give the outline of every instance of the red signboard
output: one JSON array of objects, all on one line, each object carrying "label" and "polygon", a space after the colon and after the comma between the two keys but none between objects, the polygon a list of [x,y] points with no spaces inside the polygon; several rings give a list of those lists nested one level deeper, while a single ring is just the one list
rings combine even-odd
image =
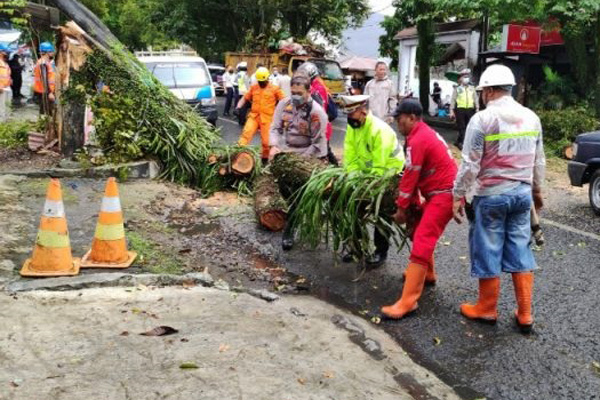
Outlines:
[{"label": "red signboard", "polygon": [[502,49],[504,52],[515,53],[520,53],[539,54],[540,50],[542,29],[539,27],[509,24],[508,24],[503,26],[502,45]]},{"label": "red signboard", "polygon": [[[560,32],[561,28],[559,23],[554,18],[550,18],[542,25],[541,42],[541,46],[563,45],[564,41],[562,37]],[[528,21],[523,24],[526,26],[539,27],[541,26],[538,22],[534,21]]]}]

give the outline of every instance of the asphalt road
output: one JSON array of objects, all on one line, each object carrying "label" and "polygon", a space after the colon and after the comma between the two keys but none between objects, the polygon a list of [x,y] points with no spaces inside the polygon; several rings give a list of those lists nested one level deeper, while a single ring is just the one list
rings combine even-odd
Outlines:
[{"label": "asphalt road", "polygon": [[[439,281],[435,287],[426,289],[415,314],[401,321],[383,321],[381,326],[399,342],[415,361],[430,369],[467,399],[483,398],[492,399],[600,399],[600,298],[597,294],[600,283],[600,218],[593,215],[587,201],[585,190],[570,189],[567,182],[552,182],[546,193],[547,208],[542,216],[547,245],[535,253],[538,266],[534,292],[535,332],[529,336],[523,336],[515,329],[513,311],[516,305],[510,276],[503,276],[499,309],[499,322],[494,326],[481,325],[464,319],[459,312],[460,302],[477,300],[477,281],[469,276],[467,226],[450,223],[436,251],[436,259]],[[408,251],[393,252],[385,265],[377,270],[369,272],[356,282],[359,268],[354,265],[338,264],[328,250],[308,251],[298,246],[289,253],[279,252],[277,261],[291,272],[306,277],[311,284],[310,293],[326,301],[340,305],[368,319],[378,314],[379,307],[395,301],[402,287],[401,273],[406,264]],[[240,129],[236,122],[220,120],[224,141],[231,142],[237,139]],[[335,123],[333,148],[341,149],[345,121],[341,117]],[[256,232],[248,234],[262,235],[278,250],[281,236]],[[454,138],[454,131],[440,132],[450,143]]]}]

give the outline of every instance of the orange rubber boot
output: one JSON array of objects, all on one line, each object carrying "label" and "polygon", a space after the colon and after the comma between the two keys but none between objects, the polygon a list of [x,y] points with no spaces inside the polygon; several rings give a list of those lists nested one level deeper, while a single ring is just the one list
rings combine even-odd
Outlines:
[{"label": "orange rubber boot", "polygon": [[516,322],[520,329],[524,333],[530,333],[533,325],[533,319],[531,311],[532,299],[532,293],[534,281],[534,274],[531,272],[524,272],[522,273],[512,273],[512,276],[518,308],[515,312]]},{"label": "orange rubber boot", "polygon": [[500,288],[500,277],[495,277],[496,278],[479,279],[479,298],[477,304],[473,305],[465,303],[460,306],[461,314],[470,319],[479,320],[482,322],[495,323],[497,319],[497,305]]},{"label": "orange rubber boot", "polygon": [[400,319],[410,312],[415,311],[418,307],[417,302],[421,295],[423,290],[426,275],[427,271],[427,267],[416,263],[410,263],[406,271],[406,277],[401,297],[396,303],[390,306],[385,306],[381,308],[381,312],[387,317],[393,319]]},{"label": "orange rubber boot", "polygon": [[[436,284],[437,280],[437,275],[435,271],[435,261],[434,256],[432,256],[431,261],[431,266],[427,268],[427,271],[425,279],[425,286],[433,286]],[[406,280],[406,271],[407,270],[403,271],[403,279]]]}]

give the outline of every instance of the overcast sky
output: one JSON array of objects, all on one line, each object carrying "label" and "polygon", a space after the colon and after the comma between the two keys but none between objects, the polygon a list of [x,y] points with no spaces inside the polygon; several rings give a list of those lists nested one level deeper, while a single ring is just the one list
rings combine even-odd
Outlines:
[{"label": "overcast sky", "polygon": [[343,41],[346,55],[350,56],[353,55],[378,59],[379,57],[379,36],[385,33],[379,24],[383,21],[384,15],[393,15],[394,11],[392,4],[393,0],[369,0],[369,4],[371,8],[372,13],[362,26],[356,29],[349,29],[343,32]]},{"label": "overcast sky", "polygon": [[371,8],[372,12],[377,12],[386,15],[392,15],[394,11],[394,7],[392,5],[393,0],[369,0],[369,4]]}]

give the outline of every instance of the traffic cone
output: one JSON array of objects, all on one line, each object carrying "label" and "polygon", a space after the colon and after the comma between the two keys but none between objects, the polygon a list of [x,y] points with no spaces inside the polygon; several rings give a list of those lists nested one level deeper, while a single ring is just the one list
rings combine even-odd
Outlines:
[{"label": "traffic cone", "polygon": [[21,276],[42,277],[77,275],[80,268],[80,259],[72,257],[68,229],[62,199],[61,186],[58,179],[51,179],[48,189],[39,229],[32,255],[32,257],[26,260],[20,272]]},{"label": "traffic cone", "polygon": [[82,259],[81,267],[86,268],[128,268],[133,262],[137,256],[137,253],[127,250],[127,245],[125,235],[122,213],[117,184],[115,178],[109,178],[107,182],[95,233],[91,248]]}]

